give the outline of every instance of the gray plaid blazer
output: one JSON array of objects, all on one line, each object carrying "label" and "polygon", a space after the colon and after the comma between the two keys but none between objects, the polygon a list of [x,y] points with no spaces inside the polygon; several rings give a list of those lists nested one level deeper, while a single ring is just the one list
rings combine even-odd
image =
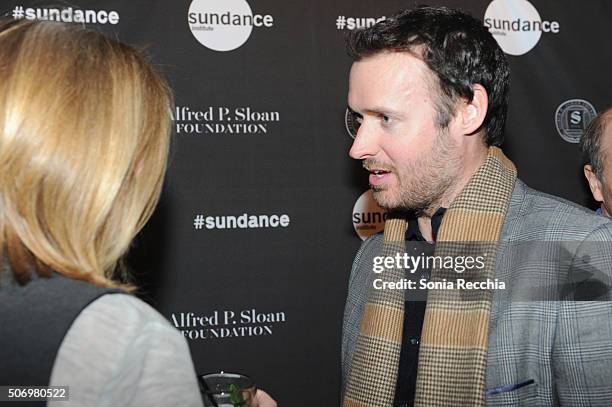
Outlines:
[{"label": "gray plaid blazer", "polygon": [[[612,406],[612,300],[610,292],[612,285],[612,221],[568,201],[533,190],[517,179],[502,230],[501,244],[497,251],[495,277],[506,282],[506,290],[494,290],[491,314],[487,371],[487,386],[486,405],[494,406]],[[359,329],[363,307],[367,301],[373,277],[373,257],[380,255],[382,237],[379,233],[365,241],[358,252],[353,264],[344,316],[342,348],[342,390],[343,394]]]}]

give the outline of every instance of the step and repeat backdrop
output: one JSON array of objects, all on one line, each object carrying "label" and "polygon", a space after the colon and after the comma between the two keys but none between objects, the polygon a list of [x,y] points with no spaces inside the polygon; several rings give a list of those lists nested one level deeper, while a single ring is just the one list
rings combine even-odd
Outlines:
[{"label": "step and repeat backdrop", "polygon": [[[346,32],[370,24],[421,2],[392,0],[365,1],[335,0],[326,2],[262,0],[124,1],[116,0],[74,1],[53,7],[42,1],[2,1],[3,13],[9,18],[50,19],[83,23],[145,50],[163,73],[175,91],[174,138],[167,181],[158,211],[136,242],[128,261],[142,289],[140,296],[159,310],[188,339],[197,372],[234,371],[248,374],[284,406],[331,406],[339,404],[341,322],[347,282],[353,257],[363,238],[381,229],[384,213],[371,201],[365,172],[347,156],[351,141],[345,123],[347,79],[350,62],[343,47]],[[586,125],[596,114],[612,104],[612,53],[610,48],[612,7],[608,0],[573,1],[543,0],[448,0],[428,3],[462,8],[484,21],[508,56],[512,75],[509,115],[504,150],[518,166],[519,176],[531,186],[593,208],[583,175],[577,145]]]}]

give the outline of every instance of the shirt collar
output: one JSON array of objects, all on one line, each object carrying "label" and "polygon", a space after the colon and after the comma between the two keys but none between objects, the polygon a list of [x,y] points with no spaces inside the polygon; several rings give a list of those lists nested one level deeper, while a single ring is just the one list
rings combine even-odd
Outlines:
[{"label": "shirt collar", "polygon": [[[410,216],[408,220],[409,225],[406,234],[406,240],[411,241],[427,241],[422,235],[418,225],[417,218],[414,216]],[[438,232],[441,225],[442,221],[444,215],[448,208],[439,208],[434,214],[431,218],[431,222],[432,230],[433,240],[436,241]]]}]

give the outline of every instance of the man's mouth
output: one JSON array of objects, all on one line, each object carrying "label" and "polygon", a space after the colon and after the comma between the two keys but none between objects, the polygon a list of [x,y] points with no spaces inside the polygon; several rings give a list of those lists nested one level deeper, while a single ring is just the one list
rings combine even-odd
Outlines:
[{"label": "man's mouth", "polygon": [[369,168],[368,170],[370,174],[369,179],[369,181],[370,185],[374,186],[378,186],[386,182],[389,177],[391,173],[392,172],[384,169],[379,169]]},{"label": "man's mouth", "polygon": [[384,176],[384,175],[389,173],[389,171],[383,170],[370,170],[370,173],[379,178]]}]

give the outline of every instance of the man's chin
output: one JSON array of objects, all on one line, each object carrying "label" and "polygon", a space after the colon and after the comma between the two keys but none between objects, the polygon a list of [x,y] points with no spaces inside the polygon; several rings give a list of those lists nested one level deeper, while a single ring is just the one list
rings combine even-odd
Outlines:
[{"label": "man's chin", "polygon": [[383,209],[387,211],[403,211],[412,212],[418,215],[426,212],[431,205],[431,202],[423,203],[419,204],[415,202],[405,202],[397,196],[394,196],[389,189],[382,188],[378,186],[371,186],[374,201]]},{"label": "man's chin", "polygon": [[373,193],[373,198],[378,205],[382,208],[386,210],[394,210],[400,208],[399,200],[391,196],[390,192],[386,189],[378,187],[371,186]]}]

